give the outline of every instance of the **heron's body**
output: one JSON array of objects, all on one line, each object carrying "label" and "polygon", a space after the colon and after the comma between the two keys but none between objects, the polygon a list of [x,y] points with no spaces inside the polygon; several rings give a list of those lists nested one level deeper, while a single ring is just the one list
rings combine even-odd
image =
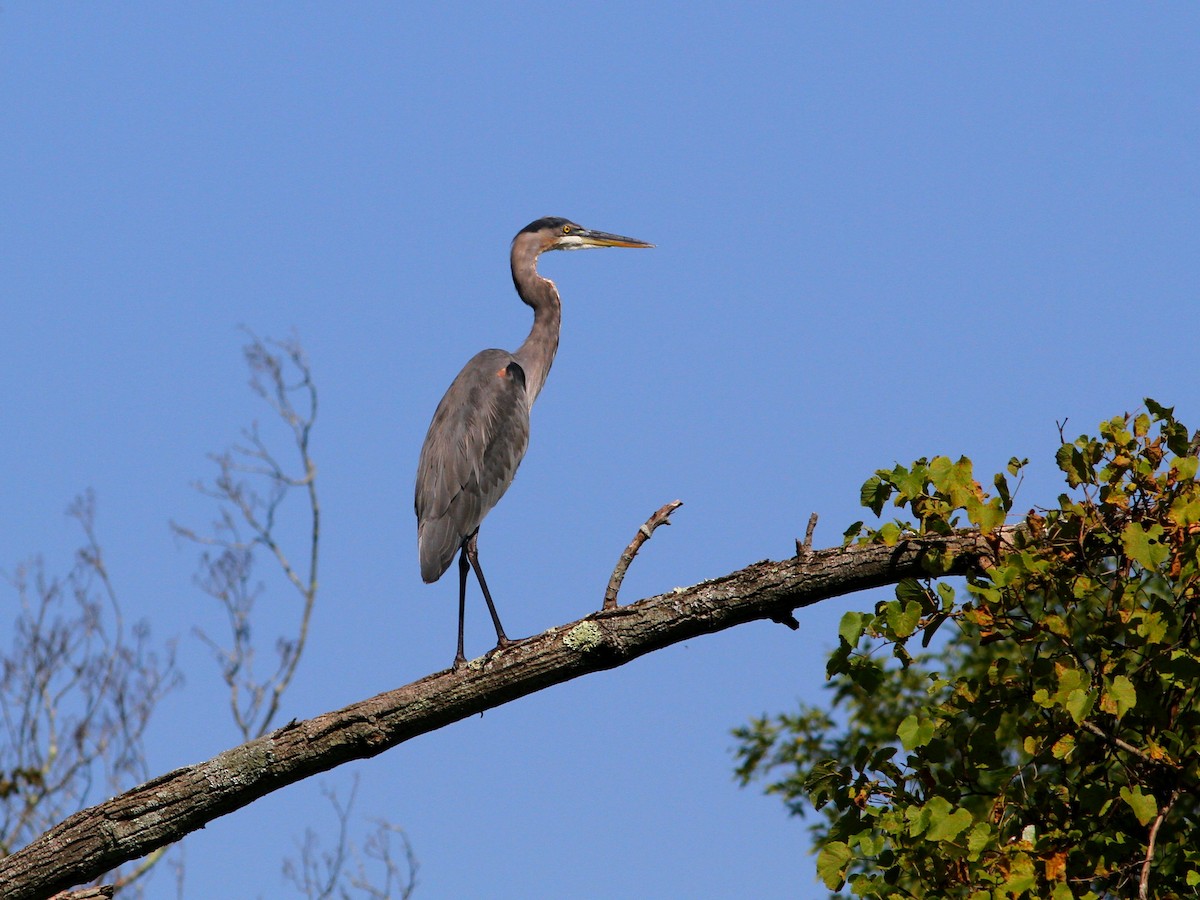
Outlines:
[{"label": "heron's body", "polygon": [[530,405],[525,374],[512,352],[492,349],[480,352],[461,370],[439,405],[428,432],[451,452],[433,453],[433,442],[428,436],[419,461],[416,500],[419,551],[422,579],[427,583],[435,582],[449,568],[467,536],[473,534],[510,485],[528,446]]},{"label": "heron's body", "polygon": [[652,246],[637,240],[584,229],[563,218],[546,218],[533,222],[514,237],[511,256],[513,282],[522,300],[535,311],[531,333],[515,352],[491,349],[476,354],[453,381],[434,414],[418,462],[415,497],[421,575],[428,584],[440,578],[458,553],[460,561],[459,632],[456,665],[463,661],[463,623],[468,565],[474,568],[497,631],[498,647],[508,644],[477,560],[476,543],[480,524],[510,485],[528,446],[530,409],[543,386],[557,350],[561,321],[561,303],[555,284],[536,273],[536,256],[548,250],[611,246],[644,247]]}]

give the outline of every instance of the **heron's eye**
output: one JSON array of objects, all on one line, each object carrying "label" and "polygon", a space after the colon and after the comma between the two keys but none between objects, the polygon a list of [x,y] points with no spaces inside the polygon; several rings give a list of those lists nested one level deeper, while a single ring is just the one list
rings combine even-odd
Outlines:
[{"label": "heron's eye", "polygon": [[569,225],[565,225],[561,228],[564,235],[569,235],[572,231],[572,227]]}]

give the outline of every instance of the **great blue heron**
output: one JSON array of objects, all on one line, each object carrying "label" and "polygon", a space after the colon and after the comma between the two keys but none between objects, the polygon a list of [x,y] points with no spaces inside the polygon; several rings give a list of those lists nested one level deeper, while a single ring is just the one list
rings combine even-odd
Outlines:
[{"label": "great blue heron", "polygon": [[465,661],[463,639],[467,569],[473,567],[497,632],[497,649],[513,643],[505,635],[478,560],[477,541],[480,524],[511,483],[528,445],[530,409],[544,384],[558,347],[562,307],[555,283],[538,275],[536,261],[541,252],[602,247],[648,248],[654,246],[641,240],[586,229],[563,217],[545,217],[532,222],[515,236],[511,250],[512,279],[520,298],[535,311],[531,333],[515,352],[493,349],[481,351],[468,362],[450,386],[434,413],[419,459],[415,495],[421,575],[426,584],[437,581],[459,554],[459,612],[456,668]]}]

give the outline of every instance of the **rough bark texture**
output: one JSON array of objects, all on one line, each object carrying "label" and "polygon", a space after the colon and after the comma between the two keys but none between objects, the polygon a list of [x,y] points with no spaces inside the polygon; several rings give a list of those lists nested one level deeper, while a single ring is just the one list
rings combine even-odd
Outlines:
[{"label": "rough bark texture", "polygon": [[976,532],[962,532],[949,537],[908,540],[894,547],[871,545],[813,551],[802,558],[760,562],[726,576],[594,615],[530,638],[507,650],[334,711],[288,725],[204,762],[174,770],[101,804],[74,814],[21,850],[0,861],[0,896],[12,900],[52,897],[57,891],[95,879],[122,863],[139,858],[275,790],[352,760],[372,757],[411,738],[558,683],[621,664],[674,643],[760,619],[788,620],[793,610],[832,597],[923,575],[922,558],[930,550],[955,554],[954,573],[966,572],[991,550]]}]

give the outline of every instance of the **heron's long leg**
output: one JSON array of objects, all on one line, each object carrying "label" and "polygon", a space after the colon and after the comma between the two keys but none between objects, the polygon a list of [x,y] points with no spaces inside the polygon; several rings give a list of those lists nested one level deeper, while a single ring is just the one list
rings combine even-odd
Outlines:
[{"label": "heron's long leg", "polygon": [[459,556],[459,608],[457,652],[454,664],[455,670],[465,661],[464,642],[465,599],[467,579],[469,567],[465,545]]},{"label": "heron's long leg", "polygon": [[512,642],[506,636],[497,613],[478,560],[477,545],[478,530],[465,542],[464,551],[466,556],[474,570],[488,606],[497,634],[498,639],[497,646],[501,648],[509,646]]}]

